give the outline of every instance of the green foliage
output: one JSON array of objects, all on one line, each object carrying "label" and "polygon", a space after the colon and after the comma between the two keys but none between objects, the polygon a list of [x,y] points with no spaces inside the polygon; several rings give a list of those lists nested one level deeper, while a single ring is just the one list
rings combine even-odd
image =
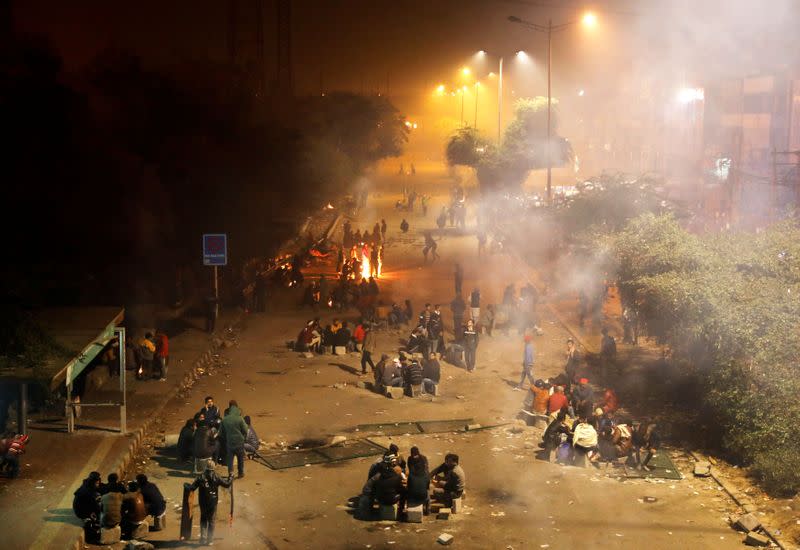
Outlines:
[{"label": "green foliage", "polygon": [[800,356],[800,227],[792,223],[775,226],[758,235],[745,233],[700,237],[689,234],[671,216],[647,214],[633,220],[612,239],[621,293],[628,304],[635,304],[647,332],[672,348],[676,356],[685,358],[704,374],[706,400],[723,432],[725,446],[760,475],[767,489],[778,493],[796,492],[800,486],[800,465],[794,435],[800,424],[800,380],[796,377]]},{"label": "green foliage", "polygon": [[[456,131],[448,140],[446,146],[446,157],[450,165],[464,165],[475,169],[482,191],[514,189],[522,184],[531,170],[547,167],[547,98],[537,97],[530,99],[519,99],[515,106],[515,118],[506,128],[500,149],[493,146],[473,128],[463,128]],[[570,143],[556,134],[556,109],[553,110],[551,143],[552,153],[552,166],[557,167],[569,162],[574,156]]]},{"label": "green foliage", "polygon": [[2,353],[0,357],[0,368],[7,367],[20,367],[34,369],[34,374],[40,374],[43,379],[51,372],[47,372],[48,362],[55,360],[60,369],[64,362],[74,356],[77,352],[73,350],[68,350],[59,344],[36,323],[30,313],[18,307],[4,304],[0,309],[0,349]]}]

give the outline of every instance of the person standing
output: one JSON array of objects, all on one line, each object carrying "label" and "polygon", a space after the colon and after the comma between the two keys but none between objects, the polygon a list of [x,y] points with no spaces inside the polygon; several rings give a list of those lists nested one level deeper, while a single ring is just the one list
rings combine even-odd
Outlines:
[{"label": "person standing", "polygon": [[464,314],[466,310],[466,305],[459,292],[453,300],[450,305],[453,316],[453,328],[455,340],[460,341],[462,337],[464,318]]},{"label": "person standing", "polygon": [[156,335],[155,356],[155,360],[160,372],[159,373],[159,381],[166,381],[167,371],[169,360],[169,337],[162,331],[157,331]]},{"label": "person standing", "polygon": [[362,355],[361,360],[362,376],[367,374],[366,365],[369,364],[372,371],[374,372],[375,366],[371,355],[377,351],[377,337],[373,329],[369,326],[365,326],[365,334],[362,347]]},{"label": "person standing", "polygon": [[409,229],[409,225],[406,219],[404,217],[401,222],[400,227],[402,233],[407,233]]},{"label": "person standing", "polygon": [[524,383],[527,376],[531,384],[534,383],[533,369],[535,357],[535,351],[531,335],[527,334],[524,338],[524,350],[522,368],[522,373],[520,381],[518,385],[515,389],[520,390],[524,389]]},{"label": "person standing", "polygon": [[215,472],[213,460],[207,460],[205,470],[192,484],[184,483],[184,488],[192,491],[199,490],[199,504],[201,513],[200,522],[200,545],[209,544],[213,544],[213,539],[219,495],[219,487],[231,488],[233,481],[230,473],[227,479],[220,478]]},{"label": "person standing", "polygon": [[467,372],[473,372],[475,368],[476,357],[476,353],[478,345],[478,334],[474,327],[472,320],[468,320],[463,333],[463,342]]},{"label": "person standing", "polygon": [[480,229],[477,235],[478,245],[478,255],[479,259],[485,252],[485,250],[487,239],[487,235],[485,230]]},{"label": "person standing", "polygon": [[148,379],[152,376],[153,370],[153,363],[156,347],[151,333],[147,332],[144,337],[139,342],[139,346],[141,361],[141,365],[138,377],[140,379]]},{"label": "person standing", "polygon": [[237,459],[238,478],[244,478],[244,457],[245,459],[244,445],[248,430],[245,422],[242,417],[238,404],[235,400],[230,400],[229,406],[223,419],[221,429],[224,434],[227,453],[227,464],[229,477],[233,476],[233,461],[235,455]]},{"label": "person standing", "polygon": [[565,357],[566,361],[565,370],[567,377],[567,393],[571,393],[572,385],[576,380],[577,371],[580,365],[580,355],[572,338],[568,338],[567,343],[567,351]]},{"label": "person standing", "polygon": [[387,223],[385,219],[382,219],[381,222],[380,227],[381,241],[385,243],[385,237],[387,230]]},{"label": "person standing", "polygon": [[462,292],[463,278],[463,269],[460,264],[461,263],[456,263],[455,266],[454,278],[455,294],[459,296]]},{"label": "person standing", "polygon": [[473,290],[470,296],[470,317],[477,326],[479,320],[480,314],[480,291],[476,286]]}]

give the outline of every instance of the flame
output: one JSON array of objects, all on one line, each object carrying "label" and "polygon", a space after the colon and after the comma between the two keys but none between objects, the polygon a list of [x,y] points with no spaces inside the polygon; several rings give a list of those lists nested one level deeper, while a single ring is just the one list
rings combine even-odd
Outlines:
[{"label": "flame", "polygon": [[378,258],[377,275],[378,279],[381,276],[382,272],[382,254],[380,249],[379,251]]},{"label": "flame", "polygon": [[370,256],[369,251],[369,247],[365,244],[362,249],[361,274],[363,278],[368,279],[371,275]]}]

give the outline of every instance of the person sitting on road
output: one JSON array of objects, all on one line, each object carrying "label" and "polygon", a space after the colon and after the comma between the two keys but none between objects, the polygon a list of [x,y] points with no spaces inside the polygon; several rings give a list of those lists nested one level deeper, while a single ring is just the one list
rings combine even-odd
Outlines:
[{"label": "person sitting on road", "polygon": [[390,326],[408,323],[408,319],[404,311],[397,303],[393,303],[390,311],[388,315],[388,322]]},{"label": "person sitting on road", "polygon": [[101,523],[102,527],[107,529],[115,527],[121,523],[123,498],[127,490],[124,484],[119,482],[117,474],[113,473],[108,476],[109,483],[102,486],[106,491],[101,498],[101,506],[102,510]]},{"label": "person sitting on road", "polygon": [[422,364],[423,372],[423,388],[426,393],[435,394],[436,392],[436,386],[439,386],[441,375],[441,367],[435,353],[431,352],[427,358],[423,360]]},{"label": "person sitting on road", "polygon": [[389,356],[384,353],[376,365],[373,372],[374,386],[374,390],[379,393],[383,393],[385,388],[383,384],[383,378],[384,374],[389,362]]},{"label": "person sitting on road", "polygon": [[144,501],[147,514],[155,518],[160,518],[166,513],[166,502],[162,494],[157,485],[149,481],[147,475],[139,473],[136,477],[136,481],[138,485]]},{"label": "person sitting on road", "polygon": [[180,431],[177,444],[178,458],[180,462],[185,462],[191,459],[193,455],[193,445],[194,435],[197,425],[196,419],[191,417]]},{"label": "person sitting on road", "polygon": [[564,388],[559,385],[555,385],[553,393],[548,397],[547,412],[548,414],[553,415],[559,412],[563,408],[568,407],[569,401],[564,392]]},{"label": "person sitting on road", "polygon": [[563,437],[568,438],[572,436],[572,431],[570,430],[568,418],[568,409],[566,405],[559,410],[554,418],[547,427],[543,435],[543,440],[542,444],[546,459],[551,462],[554,458],[553,454],[562,442]]},{"label": "person sitting on road", "polygon": [[605,413],[612,414],[618,410],[619,406],[619,402],[617,396],[615,392],[612,388],[606,388],[606,389],[603,395],[603,401],[601,407]]},{"label": "person sitting on road", "polygon": [[396,357],[392,359],[391,363],[387,363],[382,376],[381,385],[384,387],[402,387],[403,383],[402,370],[402,366],[399,358]]},{"label": "person sitting on road", "polygon": [[93,519],[99,521],[101,509],[101,501],[100,488],[101,478],[100,473],[92,471],[89,475],[82,483],[82,485],[75,491],[72,505],[75,515],[80,519],[85,521]]},{"label": "person sitting on road", "polygon": [[133,481],[128,484],[128,491],[123,498],[121,510],[122,539],[128,539],[132,538],[133,531],[141,524],[146,521],[147,515],[146,507],[143,496],[139,489],[137,482]]},{"label": "person sitting on road", "polygon": [[252,425],[250,416],[244,416],[244,420],[247,427],[247,434],[245,438],[244,449],[247,456],[251,457],[256,454],[260,446],[260,440]]},{"label": "person sitting on road", "polygon": [[295,347],[295,351],[304,352],[312,349],[312,343],[314,339],[314,334],[313,321],[309,320],[304,328],[300,332],[297,337]]},{"label": "person sitting on road", "polygon": [[459,456],[454,453],[448,453],[445,457],[445,462],[430,472],[431,479],[435,479],[438,475],[442,474],[444,479],[436,481],[436,487],[443,489],[442,497],[445,505],[451,507],[454,499],[459,498],[463,495],[465,488],[465,474],[459,463]]},{"label": "person sitting on road", "polygon": [[388,455],[394,458],[394,463],[397,468],[399,473],[404,474],[407,466],[406,462],[399,453],[399,448],[396,444],[392,443],[386,452],[371,465],[367,475],[368,479],[378,473],[380,466]]},{"label": "person sitting on road", "polygon": [[406,346],[406,351],[409,353],[414,353],[422,351],[426,344],[426,329],[422,325],[418,325],[412,332],[408,339]]},{"label": "person sitting on road", "polygon": [[20,456],[26,452],[25,447],[29,440],[29,436],[25,434],[17,434],[5,439],[0,440],[0,465],[7,470],[7,474],[9,478],[16,478],[19,473],[19,462]]},{"label": "person sitting on road", "polygon": [[598,434],[594,427],[588,420],[588,418],[582,415],[578,418],[573,427],[573,436],[572,441],[575,452],[575,457],[576,465],[586,465],[586,461],[594,462],[598,443]]},{"label": "person sitting on road", "polygon": [[407,488],[404,500],[405,506],[411,507],[423,504],[423,513],[428,515],[430,502],[429,494],[430,484],[430,474],[428,468],[428,461],[424,456],[420,454],[417,447],[412,447],[410,456],[408,462],[408,471]]},{"label": "person sitting on road", "polygon": [[126,486],[124,482],[120,482],[118,474],[114,473],[110,473],[107,477],[107,483],[100,485],[99,492],[102,496],[111,492],[117,492],[123,494],[127,492]]},{"label": "person sitting on road", "polygon": [[423,368],[417,359],[412,359],[412,360],[404,371],[405,385],[412,390],[416,387],[421,389],[422,387],[424,378],[423,373]]},{"label": "person sitting on road", "polygon": [[351,332],[348,327],[348,323],[346,321],[342,323],[341,327],[335,334],[335,345],[338,347],[344,347],[348,351],[352,351]]},{"label": "person sitting on road", "polygon": [[403,234],[407,233],[409,229],[409,225],[406,219],[404,218],[403,218],[400,225],[400,229]]}]

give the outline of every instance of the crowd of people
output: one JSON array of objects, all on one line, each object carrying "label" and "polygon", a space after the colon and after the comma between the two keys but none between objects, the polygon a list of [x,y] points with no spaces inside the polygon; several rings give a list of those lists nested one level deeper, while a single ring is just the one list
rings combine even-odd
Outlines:
[{"label": "crowd of people", "polygon": [[127,482],[120,480],[118,474],[110,473],[107,477],[107,483],[102,483],[100,472],[93,471],[73,494],[73,512],[83,523],[87,543],[100,543],[101,529],[113,529],[119,526],[122,539],[127,540],[141,536],[142,526],[145,532],[149,531],[148,517],[153,517],[154,530],[164,529],[166,516],[166,501],[157,485],[148,479],[145,474],[137,474],[134,480]]},{"label": "crowd of people", "polygon": [[445,457],[444,462],[430,471],[428,460],[416,447],[411,447],[408,461],[404,460],[397,445],[392,443],[388,450],[375,462],[370,465],[366,481],[359,496],[350,501],[356,505],[355,514],[357,518],[367,520],[376,518],[374,506],[397,506],[397,519],[402,519],[408,512],[409,508],[422,507],[424,515],[430,514],[430,504],[433,497],[447,507],[452,506],[454,500],[463,497],[466,485],[466,479],[458,454],[448,453]]}]

